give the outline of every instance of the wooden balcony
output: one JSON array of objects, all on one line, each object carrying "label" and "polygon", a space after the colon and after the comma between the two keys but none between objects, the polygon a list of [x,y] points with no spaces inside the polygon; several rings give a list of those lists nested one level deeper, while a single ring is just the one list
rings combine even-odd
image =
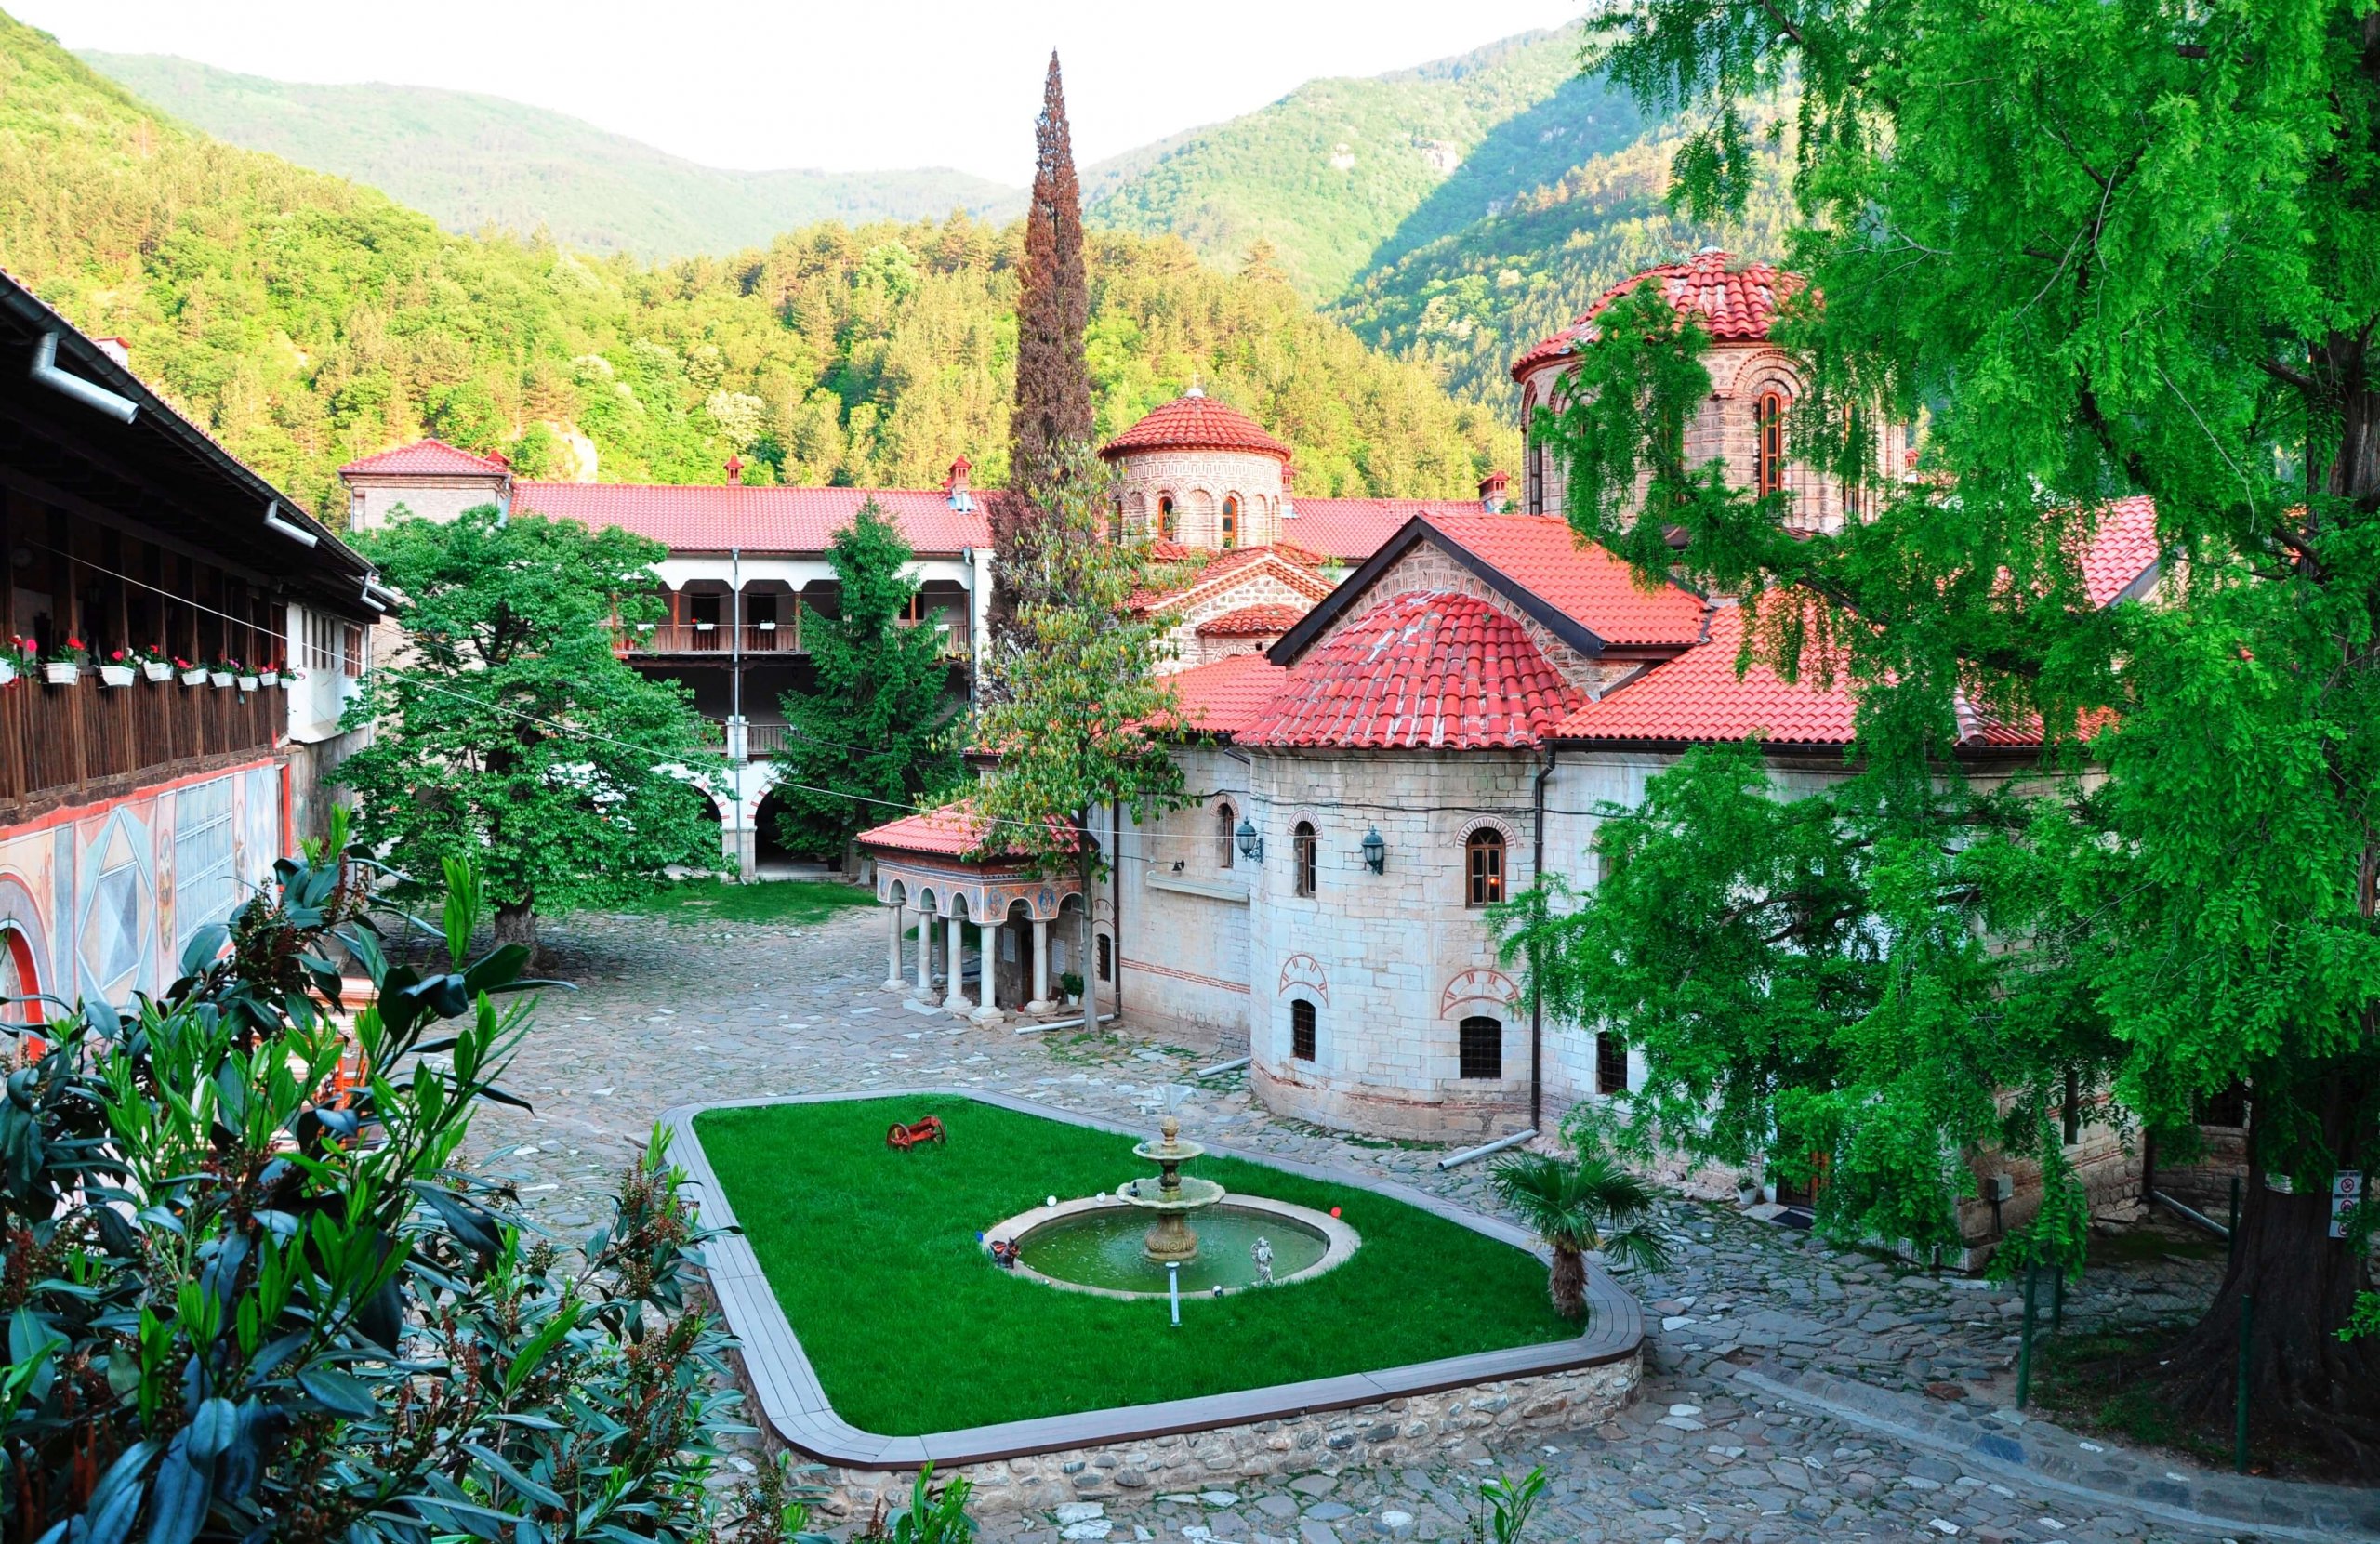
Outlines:
[{"label": "wooden balcony", "polygon": [[[615,650],[623,656],[697,657],[715,664],[740,653],[746,656],[797,656],[808,654],[797,623],[744,626],[739,649],[734,628],[725,624],[677,622],[656,624],[624,637]],[[945,657],[960,661],[971,656],[971,636],[963,616],[956,622],[935,622],[945,634],[944,652]],[[904,622],[903,626],[919,626],[918,622]]]},{"label": "wooden balcony", "polygon": [[0,820],[19,820],[60,804],[117,797],[139,785],[272,752],[287,715],[285,687],[262,687],[253,693],[137,679],[130,687],[103,687],[95,668],[86,667],[74,686],[45,685],[37,669],[0,691]]}]

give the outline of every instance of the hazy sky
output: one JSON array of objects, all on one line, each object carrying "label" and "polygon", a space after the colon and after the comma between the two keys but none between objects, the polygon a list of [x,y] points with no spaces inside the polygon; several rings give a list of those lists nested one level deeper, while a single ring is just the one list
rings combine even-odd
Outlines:
[{"label": "hazy sky", "polygon": [[1419,63],[1582,15],[1580,0],[782,0],[779,4],[616,0],[7,0],[10,12],[75,48],[172,54],[271,78],[313,82],[393,81],[495,94],[571,113],[692,159],[725,167],[863,169],[945,164],[1014,184],[1030,178],[1032,130],[1048,49],[1062,51],[1077,157],[1086,164],[1182,129],[1253,110],[1315,76],[1368,74]]}]

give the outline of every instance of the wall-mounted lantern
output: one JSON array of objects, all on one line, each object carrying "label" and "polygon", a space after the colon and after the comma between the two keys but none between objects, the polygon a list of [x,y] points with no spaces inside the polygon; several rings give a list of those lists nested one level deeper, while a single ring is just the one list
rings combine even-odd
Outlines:
[{"label": "wall-mounted lantern", "polygon": [[1361,849],[1365,863],[1371,872],[1377,875],[1384,873],[1385,843],[1375,826],[1368,830],[1361,844]]},{"label": "wall-mounted lantern", "polygon": [[1250,819],[1244,817],[1236,832],[1239,853],[1252,863],[1262,863],[1264,842]]}]

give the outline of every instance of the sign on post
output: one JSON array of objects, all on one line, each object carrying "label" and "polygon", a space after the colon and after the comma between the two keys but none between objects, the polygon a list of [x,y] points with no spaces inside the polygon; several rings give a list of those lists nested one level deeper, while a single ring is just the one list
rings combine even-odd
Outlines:
[{"label": "sign on post", "polygon": [[2346,1237],[2347,1217],[2362,1198],[2363,1174],[2359,1170],[2342,1170],[2334,1174],[2331,1189],[2331,1218],[2328,1235],[2334,1240]]}]

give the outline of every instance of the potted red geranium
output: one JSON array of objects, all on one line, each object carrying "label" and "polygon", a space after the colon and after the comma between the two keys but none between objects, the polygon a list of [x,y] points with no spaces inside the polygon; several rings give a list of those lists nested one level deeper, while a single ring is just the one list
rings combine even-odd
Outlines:
[{"label": "potted red geranium", "polygon": [[137,653],[142,673],[148,680],[153,683],[165,683],[173,679],[177,663],[166,655],[161,646],[153,644],[138,650]]},{"label": "potted red geranium", "polygon": [[177,656],[172,662],[182,684],[186,686],[197,686],[205,684],[208,673],[204,664]]},{"label": "potted red geranium", "polygon": [[271,687],[279,684],[281,678],[281,667],[278,662],[267,663],[258,673],[258,679],[263,686]]},{"label": "potted red geranium", "polygon": [[38,652],[33,640],[19,636],[0,640],[0,686],[11,685],[19,676],[31,670],[38,661]]},{"label": "potted red geranium", "polygon": [[210,684],[218,689],[230,689],[233,684],[237,664],[235,660],[226,658],[211,662],[207,669],[207,675]]},{"label": "potted red geranium", "polygon": [[88,648],[79,638],[70,635],[50,651],[44,660],[45,678],[50,685],[73,686],[79,680],[81,668],[88,661]]},{"label": "potted red geranium", "polygon": [[138,675],[138,656],[128,648],[119,647],[108,652],[98,664],[102,685],[109,688],[127,688],[133,684]]}]

